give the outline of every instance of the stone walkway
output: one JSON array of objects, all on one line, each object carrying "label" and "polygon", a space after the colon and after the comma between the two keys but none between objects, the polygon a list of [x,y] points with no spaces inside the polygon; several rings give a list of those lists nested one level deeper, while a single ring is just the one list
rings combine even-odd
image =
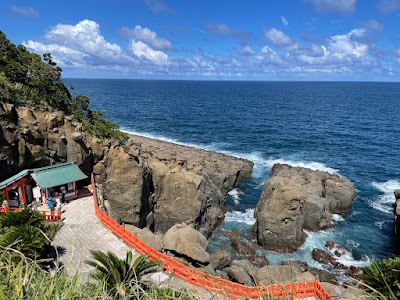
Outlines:
[{"label": "stone walkway", "polygon": [[53,242],[54,246],[57,248],[60,260],[63,264],[68,275],[75,275],[77,271],[82,280],[87,280],[88,274],[94,268],[85,264],[85,260],[91,259],[90,250],[100,250],[104,252],[110,251],[114,253],[120,258],[124,258],[127,252],[132,249],[100,223],[94,212],[94,206],[92,196],[74,200],[62,207],[62,219],[65,224],[57,233]]}]

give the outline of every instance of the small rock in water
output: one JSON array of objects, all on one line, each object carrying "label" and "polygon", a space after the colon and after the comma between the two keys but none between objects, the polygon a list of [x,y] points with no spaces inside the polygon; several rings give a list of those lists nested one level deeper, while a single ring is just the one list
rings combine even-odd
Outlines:
[{"label": "small rock in water", "polygon": [[232,247],[237,253],[251,256],[255,256],[256,255],[256,251],[248,244],[244,242],[237,239],[232,239],[231,244]]}]

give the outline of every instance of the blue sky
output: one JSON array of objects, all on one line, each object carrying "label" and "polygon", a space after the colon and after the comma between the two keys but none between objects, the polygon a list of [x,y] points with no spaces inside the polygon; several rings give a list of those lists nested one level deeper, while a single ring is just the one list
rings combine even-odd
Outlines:
[{"label": "blue sky", "polygon": [[343,80],[400,81],[400,0],[293,0],[269,1],[175,0],[123,0],[15,1],[1,0],[0,5],[0,28],[15,44],[23,44],[30,50],[38,53],[51,52],[56,62],[64,69],[63,77],[115,78],[262,80]]}]

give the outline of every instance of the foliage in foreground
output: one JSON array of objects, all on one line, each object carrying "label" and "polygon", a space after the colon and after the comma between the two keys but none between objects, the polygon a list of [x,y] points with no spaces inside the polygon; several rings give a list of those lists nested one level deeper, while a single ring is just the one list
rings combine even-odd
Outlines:
[{"label": "foliage in foreground", "polygon": [[17,46],[10,42],[2,31],[0,31],[0,101],[5,102],[11,102],[17,105],[32,105],[38,107],[50,107],[68,114],[73,114],[78,120],[82,122],[85,130],[90,134],[99,138],[114,139],[121,141],[127,139],[127,135],[119,130],[119,126],[104,118],[101,112],[89,109],[90,99],[85,96],[80,96],[72,97],[70,92],[61,80],[62,70],[54,61],[50,53],[43,54],[43,57],[27,50],[25,46],[21,45]]},{"label": "foliage in foreground", "polygon": [[400,257],[395,257],[372,262],[369,266],[363,268],[363,273],[360,277],[362,278],[366,285],[377,297],[391,300],[400,299]]},{"label": "foliage in foreground", "polygon": [[46,239],[43,233],[45,226],[45,222],[43,216],[38,212],[27,208],[18,212],[8,212],[0,217],[0,246],[5,247],[12,245],[13,248],[23,253],[28,257],[32,258],[39,256],[46,246]]},{"label": "foliage in foreground", "polygon": [[196,299],[187,292],[182,292],[171,289],[159,289],[153,286],[147,286],[145,290],[141,285],[134,282],[127,286],[126,293],[124,298],[110,294],[106,287],[106,283],[102,281],[94,283],[82,283],[79,279],[78,274],[72,277],[65,275],[62,267],[58,266],[50,272],[42,269],[40,261],[30,260],[16,250],[0,248],[0,300],[21,300],[26,299],[49,300],[57,299],[96,300],[108,300],[119,299],[130,300],[136,299],[149,300],[162,299],[166,300],[179,299],[183,300]]},{"label": "foliage in foreground", "polygon": [[144,275],[156,271],[158,268],[159,263],[156,261],[149,261],[147,256],[140,256],[135,260],[133,260],[133,255],[132,251],[127,252],[125,259],[120,259],[113,253],[109,251],[105,253],[101,251],[91,251],[94,260],[89,260],[85,263],[92,266],[97,270],[90,275],[90,276],[98,282],[104,282],[109,293],[113,295],[119,295],[120,298],[125,298],[126,292],[130,285],[135,284],[139,285],[141,288],[145,289],[146,287],[141,280]]}]

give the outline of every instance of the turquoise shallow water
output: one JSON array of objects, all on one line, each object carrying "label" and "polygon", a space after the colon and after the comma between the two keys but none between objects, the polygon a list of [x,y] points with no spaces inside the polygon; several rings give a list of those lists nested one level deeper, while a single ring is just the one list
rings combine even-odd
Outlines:
[{"label": "turquoise shallow water", "polygon": [[392,206],[394,202],[393,190],[400,187],[400,83],[310,82],[229,82],[117,80],[66,79],[65,83],[75,88],[73,92],[88,95],[91,99],[93,108],[102,110],[106,116],[116,122],[126,131],[196,146],[202,148],[224,152],[252,160],[255,164],[253,176],[227,197],[226,206],[228,211],[225,221],[212,237],[210,249],[214,250],[226,245],[227,240],[218,235],[218,230],[240,230],[245,239],[252,240],[248,233],[253,221],[252,212],[261,193],[262,186],[272,165],[278,161],[337,173],[353,181],[357,190],[357,199],[348,215],[336,216],[333,227],[329,230],[317,233],[311,233],[304,246],[293,254],[265,253],[273,263],[289,258],[311,261],[310,250],[314,247],[322,247],[326,240],[333,239],[361,256],[361,260],[357,262],[342,257],[344,264],[365,264],[374,259],[390,256],[392,251]]}]

